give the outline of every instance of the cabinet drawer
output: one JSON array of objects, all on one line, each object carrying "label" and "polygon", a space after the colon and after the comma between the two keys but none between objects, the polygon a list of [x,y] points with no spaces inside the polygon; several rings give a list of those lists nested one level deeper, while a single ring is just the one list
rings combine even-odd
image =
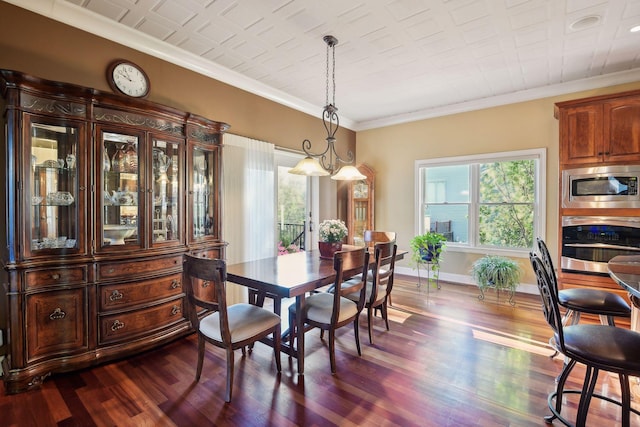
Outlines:
[{"label": "cabinet drawer", "polygon": [[59,268],[54,268],[39,270],[25,271],[25,281],[27,289],[70,284],[81,284],[87,282],[87,272],[88,270],[86,266],[77,266],[79,267]]},{"label": "cabinet drawer", "polygon": [[213,259],[221,257],[220,256],[220,250],[218,249],[207,249],[205,250],[197,250],[192,252],[192,255],[196,257],[203,258]]},{"label": "cabinet drawer", "polygon": [[182,273],[178,273],[165,277],[150,279],[132,283],[115,284],[99,286],[99,299],[100,303],[99,312],[117,309],[122,309],[171,297],[182,293]]},{"label": "cabinet drawer", "polygon": [[29,328],[27,332],[27,358],[29,362],[42,357],[68,353],[69,352],[86,350],[88,345],[87,340],[86,288],[77,289],[43,292],[26,296],[26,303],[27,308],[26,319]]},{"label": "cabinet drawer", "polygon": [[99,325],[100,336],[99,337],[99,345],[106,344],[148,335],[185,319],[184,306],[184,298],[177,298],[177,299],[158,305],[138,310],[105,316],[100,318]]},{"label": "cabinet drawer", "polygon": [[169,271],[182,266],[183,258],[182,254],[175,256],[163,258],[142,259],[144,260],[107,263],[101,264],[98,268],[99,280],[118,278],[137,276],[152,273],[159,273],[163,271]]}]

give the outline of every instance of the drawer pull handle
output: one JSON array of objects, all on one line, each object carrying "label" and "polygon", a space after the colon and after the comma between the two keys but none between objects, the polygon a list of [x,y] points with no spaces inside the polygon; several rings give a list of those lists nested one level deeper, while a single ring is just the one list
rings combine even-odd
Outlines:
[{"label": "drawer pull handle", "polygon": [[171,283],[171,289],[181,288],[181,284],[180,280],[176,279],[173,279]]},{"label": "drawer pull handle", "polygon": [[124,296],[120,291],[116,290],[115,289],[109,297],[110,301],[112,301],[121,300]]},{"label": "drawer pull handle", "polygon": [[60,278],[60,274],[55,273],[51,275],[51,278],[54,280],[59,280]]},{"label": "drawer pull handle", "polygon": [[114,268],[110,268],[106,271],[110,274],[111,274],[115,272],[115,269]]},{"label": "drawer pull handle", "polygon": [[172,308],[171,315],[175,315],[181,312],[181,308],[179,306],[175,305]]},{"label": "drawer pull handle", "polygon": [[118,320],[115,320],[112,325],[111,328],[112,331],[116,331],[125,327],[125,323],[122,322]]},{"label": "drawer pull handle", "polygon": [[66,317],[66,313],[59,307],[58,306],[49,316],[50,320],[56,320],[63,319]]},{"label": "drawer pull handle", "polygon": [[204,280],[202,283],[202,287],[205,288],[207,288],[210,284],[211,283],[207,280]]}]

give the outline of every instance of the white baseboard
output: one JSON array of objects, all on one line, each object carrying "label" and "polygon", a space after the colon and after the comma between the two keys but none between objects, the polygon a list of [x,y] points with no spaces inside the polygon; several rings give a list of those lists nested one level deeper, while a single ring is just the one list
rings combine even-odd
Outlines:
[{"label": "white baseboard", "polygon": [[[439,277],[441,280],[455,284],[476,285],[470,275],[464,275],[440,272]],[[520,283],[515,291],[528,294],[539,295],[537,284]],[[408,267],[396,267],[395,272],[403,275],[416,277],[416,281],[418,278],[418,273],[417,269]],[[420,276],[421,280],[426,280],[426,275],[424,270],[420,270]]]}]

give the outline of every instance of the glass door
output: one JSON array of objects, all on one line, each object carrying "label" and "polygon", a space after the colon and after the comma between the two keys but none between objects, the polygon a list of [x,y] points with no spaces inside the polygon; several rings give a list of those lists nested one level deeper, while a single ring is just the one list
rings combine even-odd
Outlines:
[{"label": "glass door", "polygon": [[144,197],[140,197],[142,190],[140,179],[140,167],[139,160],[142,135],[114,132],[100,131],[101,150],[102,182],[97,196],[102,207],[99,216],[98,247],[105,248],[126,246],[124,245],[142,246],[140,233],[142,220],[140,213]]},{"label": "glass door", "polygon": [[84,226],[84,219],[80,215],[79,205],[84,202],[81,196],[79,178],[83,175],[78,173],[79,165],[77,161],[80,150],[80,140],[84,134],[84,124],[76,124],[48,122],[27,116],[25,127],[29,133],[29,156],[28,160],[25,198],[27,209],[28,233],[27,256],[47,253],[54,250],[58,252],[77,252],[84,249],[84,242],[77,239],[85,233],[79,228]]},{"label": "glass door", "polygon": [[180,226],[181,216],[179,198],[181,183],[180,177],[181,173],[180,166],[181,162],[180,155],[180,142],[153,138],[152,143],[152,159],[153,199],[151,216],[152,220],[152,245],[168,242],[180,242],[182,230]]},{"label": "glass door", "polygon": [[214,191],[214,177],[217,176],[216,167],[216,158],[217,148],[208,146],[193,145],[190,154],[191,158],[189,168],[189,205],[191,209],[190,228],[189,232],[191,241],[195,241],[209,237],[218,238],[215,234],[216,229],[215,224],[218,219],[216,217],[217,195]]},{"label": "glass door", "polygon": [[317,247],[314,236],[318,215],[318,178],[287,173],[304,157],[298,154],[276,150],[277,177],[277,215],[276,234],[278,249],[278,254],[282,255]]}]

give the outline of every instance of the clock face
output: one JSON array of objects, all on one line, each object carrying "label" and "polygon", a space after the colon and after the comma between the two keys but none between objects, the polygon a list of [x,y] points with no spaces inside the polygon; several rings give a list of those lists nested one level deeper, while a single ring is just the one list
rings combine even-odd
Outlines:
[{"label": "clock face", "polygon": [[149,91],[149,81],[144,71],[136,65],[129,62],[120,61],[112,64],[109,68],[108,76],[109,82],[114,89],[126,95],[134,97],[143,97],[147,95]]}]

